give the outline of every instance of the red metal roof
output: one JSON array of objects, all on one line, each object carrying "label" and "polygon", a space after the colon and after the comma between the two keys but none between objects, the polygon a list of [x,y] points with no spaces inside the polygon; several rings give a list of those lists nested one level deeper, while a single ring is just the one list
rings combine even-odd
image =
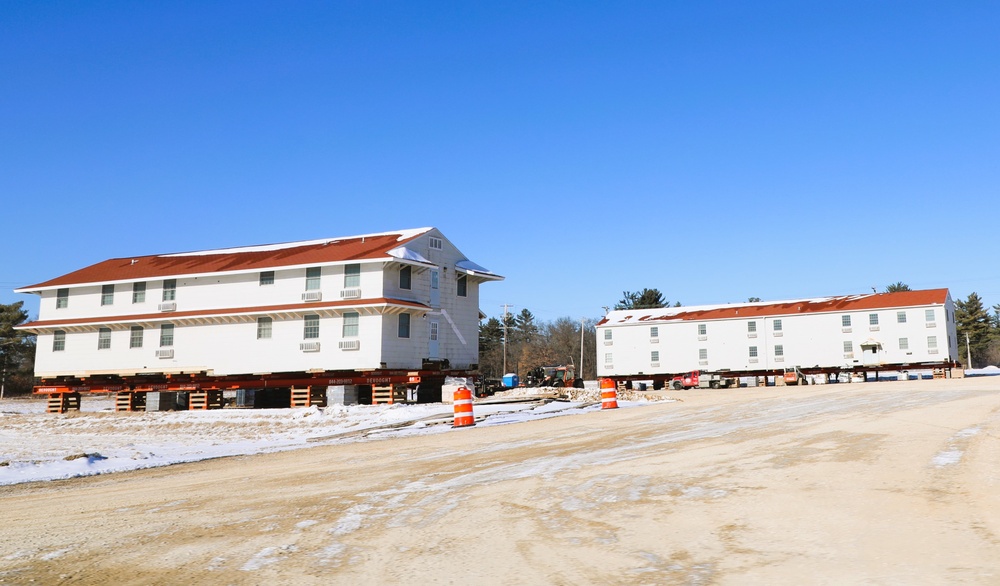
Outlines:
[{"label": "red metal roof", "polygon": [[259,314],[287,312],[319,311],[324,309],[379,306],[384,305],[405,306],[425,310],[431,309],[428,305],[414,301],[386,298],[376,298],[361,300],[343,300],[323,302],[313,302],[237,308],[223,308],[188,311],[161,312],[142,314],[105,316],[55,320],[33,321],[17,326],[17,330],[23,330],[125,322],[162,321],[182,320],[196,317]]},{"label": "red metal roof", "polygon": [[868,294],[810,299],[769,303],[736,304],[723,306],[710,306],[614,311],[609,314],[596,325],[640,323],[660,321],[693,321],[778,316],[818,313],[856,311],[944,304],[948,296],[948,289],[938,289]]},{"label": "red metal roof", "polygon": [[165,278],[174,276],[250,270],[268,270],[281,267],[390,258],[389,251],[406,243],[431,230],[423,229],[307,242],[226,249],[222,250],[119,258],[107,260],[44,282],[20,288],[18,292],[29,292],[51,287],[121,281]]}]

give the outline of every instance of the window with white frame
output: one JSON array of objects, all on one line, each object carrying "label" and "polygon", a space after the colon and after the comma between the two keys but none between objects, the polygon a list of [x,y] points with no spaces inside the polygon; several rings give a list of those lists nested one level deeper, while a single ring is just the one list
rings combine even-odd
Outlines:
[{"label": "window with white frame", "polygon": [[65,331],[61,330],[55,330],[53,337],[53,346],[52,348],[53,352],[64,351],[65,349],[65,341],[66,335]]},{"label": "window with white frame", "polygon": [[650,337],[653,338],[658,338],[658,326],[651,326],[650,329]]},{"label": "window with white frame", "polygon": [[612,340],[612,331],[609,327],[604,330],[604,340]]},{"label": "window with white frame", "polygon": [[846,354],[852,354],[853,352],[853,342],[848,340],[843,342],[843,352]]},{"label": "window with white frame", "polygon": [[346,338],[353,337],[358,337],[359,333],[359,313],[355,312],[345,312],[343,316],[343,324],[342,337]]},{"label": "window with white frame", "polygon": [[842,315],[842,327],[851,327],[852,324],[851,319],[851,315]]},{"label": "window with white frame", "polygon": [[774,319],[773,322],[773,331],[777,332],[782,331],[783,331],[783,327],[782,320],[780,319]]},{"label": "window with white frame", "polygon": [[707,324],[701,323],[702,324],[698,324],[698,335],[703,336],[707,335]]},{"label": "window with white frame", "polygon": [[783,349],[783,345],[774,345],[774,353],[775,357],[783,357],[784,355]]},{"label": "window with white frame", "polygon": [[176,279],[168,279],[163,281],[162,301],[176,301],[176,291],[177,283]]},{"label": "window with white frame", "polygon": [[320,321],[320,317],[314,314],[304,315],[304,322],[303,339],[315,339],[319,338]]},{"label": "window with white frame", "polygon": [[408,313],[401,313],[398,317],[398,338],[410,338],[410,331],[411,315]]},{"label": "window with white frame", "polygon": [[908,344],[908,338],[903,337],[905,338],[900,338],[898,339],[899,345],[899,349],[902,350],[907,350],[909,349]]},{"label": "window with white frame", "polygon": [[57,290],[56,303],[56,309],[60,309],[68,307],[69,288],[61,288]]},{"label": "window with white frame", "polygon": [[897,314],[897,323],[907,323],[906,311],[898,311]]},{"label": "window with white frame", "polygon": [[430,328],[429,339],[432,341],[437,341],[439,338],[439,322],[433,320],[430,324]]},{"label": "window with white frame", "polygon": [[467,275],[459,275],[457,278],[457,295],[460,297],[467,297]]},{"label": "window with white frame", "polygon": [[749,346],[749,358],[758,358],[758,347],[756,346]]},{"label": "window with white frame", "polygon": [[132,326],[130,329],[130,343],[129,345],[130,349],[138,348],[142,348],[143,344],[143,337],[144,331],[142,326]]},{"label": "window with white frame", "polygon": [[360,287],[360,279],[361,269],[360,264],[347,264],[344,269],[344,288],[355,288]]},{"label": "window with white frame", "polygon": [[431,289],[435,290],[439,289],[439,270],[431,270],[430,274],[431,282]]},{"label": "window with white frame", "polygon": [[433,237],[429,237],[429,245],[430,249],[439,250],[443,249],[443,243],[441,238]]},{"label": "window with white frame", "polygon": [[305,290],[312,291],[320,290],[321,286],[321,275],[322,271],[321,267],[310,267],[306,269],[306,275]]},{"label": "window with white frame", "polygon": [[930,349],[937,349],[937,340],[936,336],[928,336],[927,339],[927,348]]},{"label": "window with white frame", "polygon": [[262,271],[259,275],[259,286],[263,286],[272,285],[275,283],[275,271]]},{"label": "window with white frame", "polygon": [[160,327],[160,347],[171,347],[174,343],[174,324],[162,324]]},{"label": "window with white frame", "polygon": [[412,266],[402,266],[399,271],[399,288],[403,290],[411,290],[412,284]]},{"label": "window with white frame", "polygon": [[613,364],[613,353],[605,353],[605,358],[604,362],[606,366],[609,366]]},{"label": "window with white frame", "polygon": [[110,349],[111,345],[111,328],[100,328],[98,334],[98,349],[101,350]]},{"label": "window with white frame", "polygon": [[257,339],[272,339],[273,319],[269,317],[257,317]]},{"label": "window with white frame", "polygon": [[756,321],[750,321],[748,322],[747,323],[747,332],[750,333],[755,333],[757,332]]},{"label": "window with white frame", "polygon": [[932,309],[926,309],[925,312],[925,321],[928,322],[933,322],[936,320],[935,315],[935,311]]},{"label": "window with white frame", "polygon": [[133,284],[132,299],[133,304],[141,303],[145,303],[146,286],[146,282],[137,282]]},{"label": "window with white frame", "polygon": [[708,352],[706,348],[702,348],[700,349],[699,350],[699,361],[707,361],[708,359]]},{"label": "window with white frame", "polygon": [[870,313],[869,316],[869,325],[876,326],[874,325],[879,325],[879,317],[877,313]]},{"label": "window with white frame", "polygon": [[114,293],[114,285],[103,285],[102,290],[101,305],[106,306],[113,305]]},{"label": "window with white frame", "polygon": [[659,351],[651,351],[650,356],[650,361],[654,363],[660,362],[659,361]]}]

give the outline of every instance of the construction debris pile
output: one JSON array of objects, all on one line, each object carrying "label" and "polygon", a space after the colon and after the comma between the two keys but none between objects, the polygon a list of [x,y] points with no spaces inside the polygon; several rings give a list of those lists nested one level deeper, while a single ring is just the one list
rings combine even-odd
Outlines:
[{"label": "construction debris pile", "polygon": [[[581,389],[569,387],[518,387],[507,390],[496,392],[492,397],[497,398],[546,398],[567,400],[577,402],[592,402],[601,403],[601,389]],[[626,390],[617,392],[617,399],[624,401],[675,401],[676,399],[656,393],[643,392],[632,390]]]}]

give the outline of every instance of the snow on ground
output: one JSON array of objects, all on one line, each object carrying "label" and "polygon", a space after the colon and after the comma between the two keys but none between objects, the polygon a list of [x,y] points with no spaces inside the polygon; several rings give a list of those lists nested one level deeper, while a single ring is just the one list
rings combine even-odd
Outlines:
[{"label": "snow on ground", "polygon": [[[83,396],[80,412],[48,415],[44,398],[0,400],[0,485],[60,479],[155,467],[220,457],[281,451],[319,445],[452,431],[453,405],[444,403],[404,405],[332,405],[326,408],[266,409],[231,409],[192,411],[115,413],[112,398]],[[570,389],[550,389],[549,395],[561,394],[567,399],[555,401],[497,402],[504,398],[488,399],[473,405],[478,426],[503,425],[536,419],[582,413],[600,409],[600,392]],[[620,407],[634,407],[665,398],[635,394],[619,398]],[[515,396],[527,399],[525,391]]]}]

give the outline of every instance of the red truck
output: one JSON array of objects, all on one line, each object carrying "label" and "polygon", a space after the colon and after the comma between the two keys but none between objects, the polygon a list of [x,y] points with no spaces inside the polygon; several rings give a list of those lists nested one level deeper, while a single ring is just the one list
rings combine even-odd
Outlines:
[{"label": "red truck", "polygon": [[676,390],[699,388],[708,388],[717,389],[730,387],[734,381],[732,378],[716,374],[705,373],[695,370],[682,375],[675,376],[671,381],[671,387]]}]

